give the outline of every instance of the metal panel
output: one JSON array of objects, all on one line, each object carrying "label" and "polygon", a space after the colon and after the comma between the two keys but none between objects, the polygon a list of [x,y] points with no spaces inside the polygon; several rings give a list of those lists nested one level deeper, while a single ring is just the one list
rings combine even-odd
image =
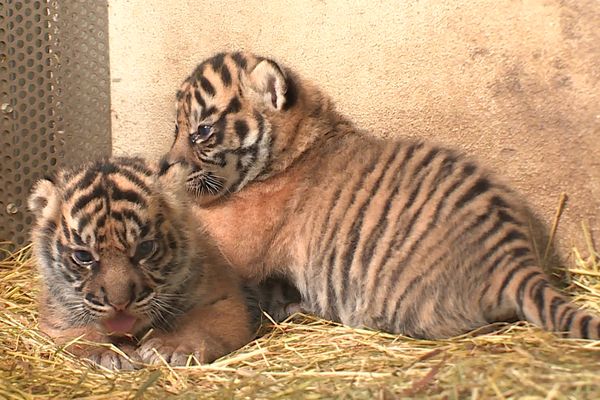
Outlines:
[{"label": "metal panel", "polygon": [[34,182],[44,175],[51,175],[56,168],[77,164],[88,159],[110,155],[111,142],[110,129],[110,85],[108,51],[108,18],[107,1],[81,0],[49,1],[19,0],[5,0],[0,3],[0,140],[0,239],[20,245],[26,243],[32,218],[26,208],[27,197]]}]

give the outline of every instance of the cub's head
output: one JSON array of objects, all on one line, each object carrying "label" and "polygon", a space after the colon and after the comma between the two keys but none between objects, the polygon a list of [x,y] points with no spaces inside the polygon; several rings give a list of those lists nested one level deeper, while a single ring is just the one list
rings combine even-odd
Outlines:
[{"label": "cub's head", "polygon": [[117,158],[91,164],[75,169],[62,171],[52,180],[44,179],[37,183],[29,199],[29,206],[36,218],[32,239],[48,303],[64,319],[67,326],[82,326],[95,325],[103,331],[120,335],[136,333],[150,326],[168,325],[170,318],[182,308],[181,295],[194,272],[191,268],[190,229],[186,222],[187,194],[183,186],[190,169],[180,164],[149,165],[140,159],[130,158]]},{"label": "cub's head", "polygon": [[238,191],[251,181],[263,179],[271,174],[276,167],[272,164],[279,161],[278,154],[293,145],[294,126],[301,117],[299,91],[300,86],[296,76],[273,61],[245,53],[228,53],[217,55],[201,63],[183,83],[177,94],[175,138],[168,157],[172,160],[185,160],[194,168],[187,182],[187,189],[197,196],[201,203],[209,202],[225,194]]}]

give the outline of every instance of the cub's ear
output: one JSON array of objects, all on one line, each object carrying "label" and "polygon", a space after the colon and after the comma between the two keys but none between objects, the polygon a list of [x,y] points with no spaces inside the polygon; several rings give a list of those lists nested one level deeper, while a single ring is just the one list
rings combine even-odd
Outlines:
[{"label": "cub's ear", "polygon": [[36,219],[51,219],[58,215],[60,206],[60,196],[56,185],[48,178],[43,178],[36,183],[28,199],[28,207],[33,212]]},{"label": "cub's ear", "polygon": [[259,62],[249,74],[249,81],[250,87],[268,107],[271,107],[277,110],[281,110],[285,108],[286,104],[286,93],[288,90],[288,83],[282,69],[273,61],[265,59]]},{"label": "cub's ear", "polygon": [[166,157],[160,161],[159,166],[158,173],[156,178],[160,193],[172,201],[179,203],[187,199],[186,184],[187,179],[191,171],[191,167],[183,161],[171,162],[170,163]]}]

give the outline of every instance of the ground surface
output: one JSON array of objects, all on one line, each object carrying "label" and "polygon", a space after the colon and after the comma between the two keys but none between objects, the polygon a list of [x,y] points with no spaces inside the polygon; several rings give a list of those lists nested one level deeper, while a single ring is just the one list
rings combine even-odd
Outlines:
[{"label": "ground surface", "polygon": [[[478,336],[471,335],[446,341],[418,341],[385,334],[350,329],[300,315],[291,322],[269,328],[263,337],[235,353],[207,366],[172,369],[166,367],[145,369],[133,372],[112,372],[94,368],[51,344],[36,330],[35,279],[28,250],[24,249],[4,259],[0,264],[0,398],[124,398],[139,399],[143,398],[284,399],[385,399],[408,398],[453,399],[525,398],[538,399],[600,399],[600,343],[561,339],[527,325],[510,325],[493,334]],[[575,255],[568,274],[572,279],[569,289],[583,305],[600,313],[600,257],[590,250],[585,258]]]}]

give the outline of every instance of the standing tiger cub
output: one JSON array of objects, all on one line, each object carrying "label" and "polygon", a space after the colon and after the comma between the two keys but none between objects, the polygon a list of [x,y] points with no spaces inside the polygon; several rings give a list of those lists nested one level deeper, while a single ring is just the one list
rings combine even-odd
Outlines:
[{"label": "standing tiger cub", "polygon": [[196,215],[230,263],[243,275],[259,281],[274,274],[285,276],[300,290],[303,310],[352,326],[367,327],[422,338],[443,338],[460,334],[493,322],[522,319],[571,337],[600,338],[600,319],[577,308],[552,287],[536,260],[529,236],[526,213],[516,195],[482,168],[454,151],[421,141],[381,139],[357,130],[349,120],[337,112],[331,100],[309,82],[271,60],[248,54],[218,54],[200,64],[183,83],[177,95],[175,140],[168,156],[173,160],[184,159],[194,167],[185,186],[198,197]]},{"label": "standing tiger cub", "polygon": [[[190,169],[179,164],[150,165],[138,158],[116,158],[111,160],[92,163],[77,169],[61,171],[54,180],[39,180],[30,198],[29,205],[36,218],[32,240],[41,275],[40,328],[59,343],[67,343],[78,337],[94,341],[116,344],[133,359],[147,363],[158,363],[164,360],[172,365],[185,365],[192,355],[200,363],[209,362],[250,342],[255,336],[260,314],[254,291],[243,284],[224,262],[218,251],[188,217],[190,207],[184,183]],[[71,352],[91,359],[104,367],[128,369],[134,367],[128,359],[108,349],[77,344],[68,348]],[[138,347],[135,338],[141,338],[150,328],[154,329]]]}]

